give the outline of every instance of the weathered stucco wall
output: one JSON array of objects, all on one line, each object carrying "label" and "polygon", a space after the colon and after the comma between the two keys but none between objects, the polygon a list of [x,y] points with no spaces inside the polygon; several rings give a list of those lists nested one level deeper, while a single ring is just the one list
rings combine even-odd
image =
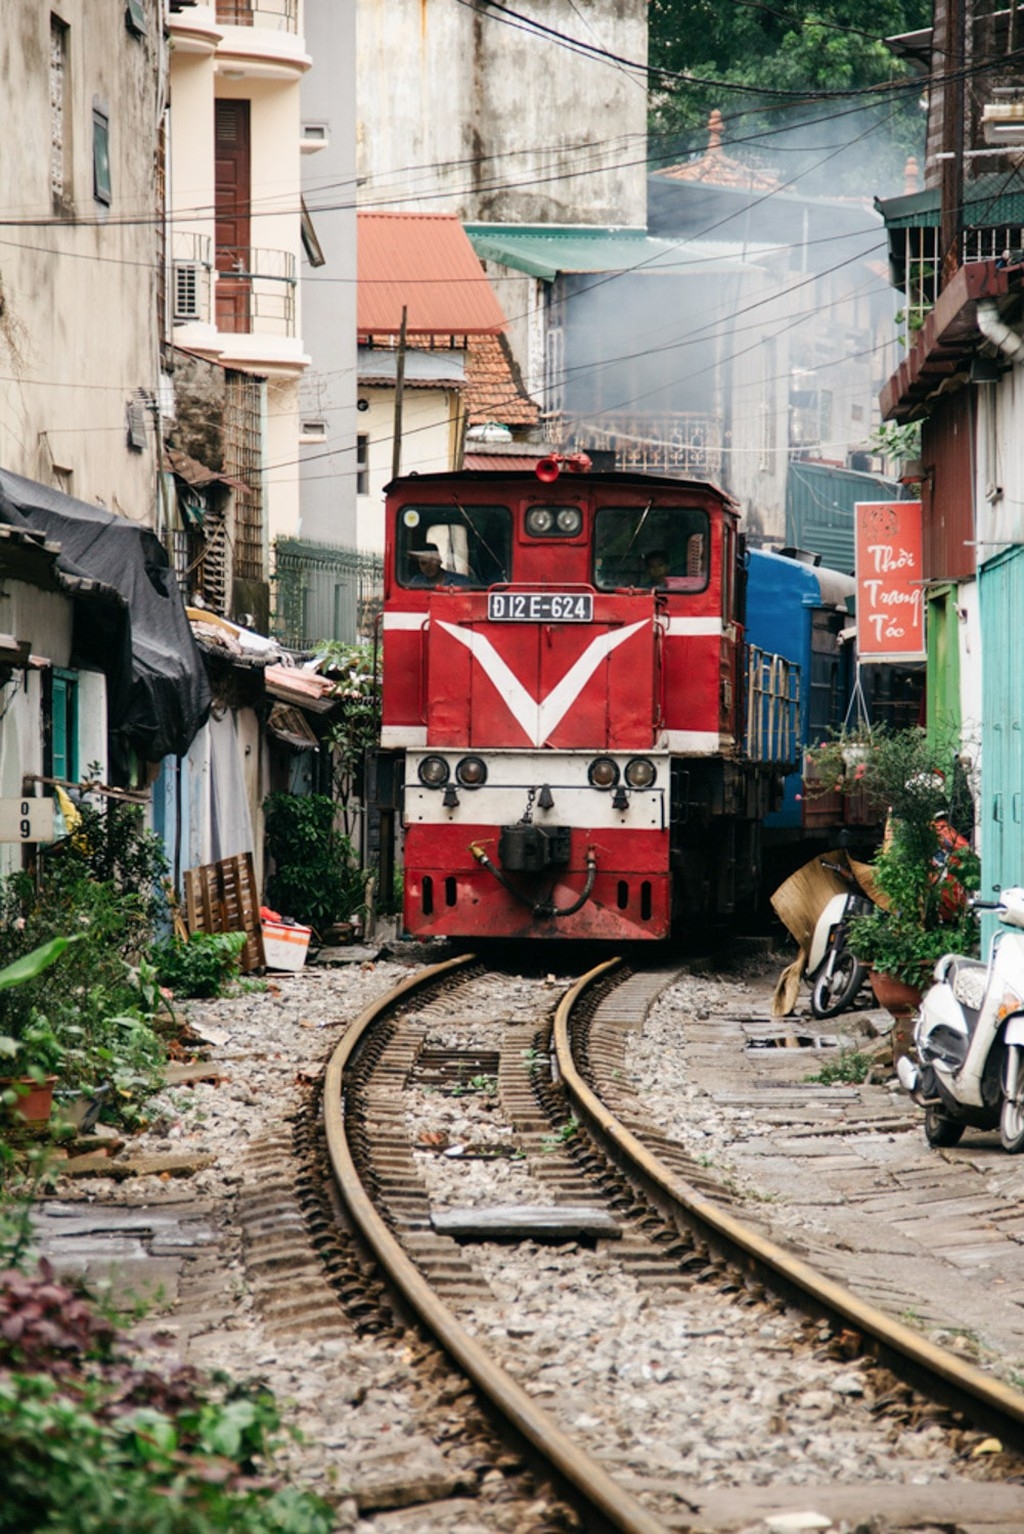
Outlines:
[{"label": "weathered stucco wall", "polygon": [[[468,220],[644,225],[645,219],[646,92],[640,76],[610,61],[577,53],[554,37],[507,24],[500,15],[439,0],[358,0],[359,200],[365,206],[454,212]],[[553,8],[547,0],[519,0],[517,15],[643,66],[647,56],[647,0],[576,0],[575,5]]]},{"label": "weathered stucco wall", "polygon": [[[402,418],[402,448],[400,470],[402,474],[442,472],[453,470],[459,400],[455,392],[442,389],[415,389],[404,392]],[[391,479],[395,399],[394,389],[388,388],[362,389],[361,396],[369,402],[369,409],[359,415],[359,430],[369,436],[368,473],[368,492],[358,497],[358,548],[365,553],[384,553],[384,487]]]},{"label": "weathered stucco wall", "polygon": [[[152,398],[157,374],[155,315],[159,244],[153,158],[160,115],[159,34],[155,19],[144,37],[128,30],[124,7],[103,8],[84,0],[61,0],[52,7],[33,0],[5,0],[0,39],[0,96],[17,104],[18,142],[27,149],[0,154],[0,205],[8,222],[0,255],[0,461],[6,467],[138,520],[155,520],[155,430],[152,410],[145,410],[146,446],[137,452],[127,445],[126,406],[140,388]],[[94,197],[94,111],[102,114],[109,128],[111,202]],[[57,119],[51,111],[51,13],[64,52]],[[59,191],[51,187],[51,158],[56,159]]]},{"label": "weathered stucco wall", "polygon": [[323,436],[301,447],[301,536],[316,541],[356,547],[356,437],[359,429],[356,412],[356,234],[355,187],[356,0],[307,0],[305,11],[306,38],[314,63],[301,86],[302,124],[323,133],[323,147],[302,157],[302,187],[324,257],[323,267],[303,266],[304,340],[313,363],[300,384],[300,419],[312,421]]}]

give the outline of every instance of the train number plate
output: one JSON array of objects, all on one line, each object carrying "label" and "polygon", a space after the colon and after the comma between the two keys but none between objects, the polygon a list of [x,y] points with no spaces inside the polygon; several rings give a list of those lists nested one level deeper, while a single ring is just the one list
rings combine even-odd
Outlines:
[{"label": "train number plate", "polygon": [[593,594],[588,592],[564,592],[530,593],[501,591],[488,594],[488,619],[493,621],[556,622],[591,622],[593,618]]}]

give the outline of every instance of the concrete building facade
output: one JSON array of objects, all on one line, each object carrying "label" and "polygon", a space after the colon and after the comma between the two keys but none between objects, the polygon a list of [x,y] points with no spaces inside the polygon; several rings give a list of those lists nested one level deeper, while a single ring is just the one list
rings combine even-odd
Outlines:
[{"label": "concrete building facade", "polygon": [[6,0],[0,36],[0,89],[7,108],[6,151],[0,155],[0,202],[5,214],[0,239],[0,465],[135,520],[156,521],[158,343],[155,319],[161,256],[161,209],[154,171],[164,94],[162,33],[157,6],[119,8],[114,16],[93,0],[57,0],[43,7],[34,0]]}]

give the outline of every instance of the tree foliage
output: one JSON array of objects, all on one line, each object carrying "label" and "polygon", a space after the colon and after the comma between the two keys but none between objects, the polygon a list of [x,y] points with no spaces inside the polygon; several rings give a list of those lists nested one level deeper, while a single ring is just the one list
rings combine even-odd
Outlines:
[{"label": "tree foliage", "polygon": [[[853,91],[910,78],[907,66],[885,45],[885,38],[928,26],[932,14],[927,0],[821,0],[806,9],[785,0],[772,4],[741,0],[725,5],[706,0],[652,0],[649,9],[649,58],[652,69],[652,127],[657,154],[670,158],[687,142],[690,150],[704,148],[702,131],[713,108],[719,107],[731,128],[728,138],[749,140],[760,132],[772,133],[759,147],[763,157],[770,157],[779,128],[824,122],[858,100],[840,103],[773,97],[771,91],[805,93],[808,99],[822,92]],[[850,141],[876,123],[890,146],[892,160],[918,150],[924,124],[915,89],[884,95],[878,106],[843,117],[843,131]],[[691,84],[671,77],[681,72],[712,84]],[[748,87],[753,91],[730,91],[729,86]]]}]

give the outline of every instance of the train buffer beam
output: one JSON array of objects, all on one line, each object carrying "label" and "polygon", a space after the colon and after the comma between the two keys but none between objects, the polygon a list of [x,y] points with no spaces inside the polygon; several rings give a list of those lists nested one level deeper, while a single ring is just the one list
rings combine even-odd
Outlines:
[{"label": "train buffer beam", "polygon": [[573,1241],[593,1243],[599,1240],[621,1239],[622,1229],[618,1221],[598,1206],[568,1205],[502,1205],[460,1208],[442,1208],[431,1211],[431,1223],[435,1231],[457,1241],[470,1242],[517,1242],[560,1243]]}]

